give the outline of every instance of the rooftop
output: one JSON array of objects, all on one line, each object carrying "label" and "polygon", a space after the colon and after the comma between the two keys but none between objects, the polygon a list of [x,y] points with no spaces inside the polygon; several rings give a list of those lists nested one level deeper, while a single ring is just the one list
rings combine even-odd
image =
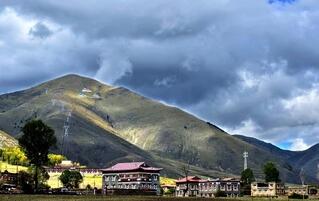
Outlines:
[{"label": "rooftop", "polygon": [[153,171],[160,171],[162,168],[151,167],[144,162],[128,162],[126,163],[118,163],[110,168],[102,169],[103,172],[112,172],[131,171],[136,170]]},{"label": "rooftop", "polygon": [[207,181],[200,178],[201,177],[193,176],[188,176],[186,179],[186,177],[178,179],[177,181],[176,179],[176,183],[180,183],[191,182],[202,182]]}]

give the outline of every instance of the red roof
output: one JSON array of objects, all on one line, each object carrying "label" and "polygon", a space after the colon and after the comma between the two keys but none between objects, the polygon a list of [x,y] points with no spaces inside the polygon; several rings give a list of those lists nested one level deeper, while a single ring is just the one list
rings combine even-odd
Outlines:
[{"label": "red roof", "polygon": [[148,166],[145,162],[130,162],[126,163],[118,163],[115,165],[111,167],[106,169],[102,169],[103,172],[113,172],[130,171],[138,170],[153,171],[159,171],[163,168],[157,168]]},{"label": "red roof", "polygon": [[186,181],[186,177],[176,180],[176,183],[184,183],[188,182],[193,183],[205,182],[207,180],[204,180],[196,176],[188,176]]}]

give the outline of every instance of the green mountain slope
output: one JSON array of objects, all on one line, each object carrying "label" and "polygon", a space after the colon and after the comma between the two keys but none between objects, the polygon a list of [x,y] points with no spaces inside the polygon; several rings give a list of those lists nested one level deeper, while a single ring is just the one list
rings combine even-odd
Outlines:
[{"label": "green mountain slope", "polygon": [[83,164],[96,167],[103,167],[117,161],[134,160],[145,160],[151,163],[165,168],[164,174],[178,176],[180,166],[184,163],[190,163],[195,173],[209,176],[216,176],[228,174],[239,174],[243,168],[242,154],[244,150],[250,151],[249,166],[255,170],[256,174],[261,176],[261,167],[264,162],[269,160],[276,161],[279,165],[283,173],[283,178],[292,181],[294,172],[287,168],[286,161],[261,147],[247,142],[226,133],[217,127],[201,120],[175,107],[171,107],[139,95],[125,88],[108,86],[92,79],[74,75],[68,75],[23,91],[0,95],[0,129],[16,137],[20,135],[20,129],[29,119],[37,117],[42,119],[55,129],[59,142],[59,147],[54,150],[60,153],[64,125],[69,125],[69,134],[64,143],[64,152],[68,158],[79,161]]}]

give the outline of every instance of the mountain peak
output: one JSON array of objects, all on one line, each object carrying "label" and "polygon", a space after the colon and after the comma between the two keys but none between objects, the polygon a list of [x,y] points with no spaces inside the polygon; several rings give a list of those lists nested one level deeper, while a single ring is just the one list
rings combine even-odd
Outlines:
[{"label": "mountain peak", "polygon": [[100,88],[110,88],[111,86],[105,84],[91,78],[76,74],[66,74],[66,75],[59,77],[44,83],[41,86],[45,88],[56,89],[71,89],[76,90],[78,91],[83,89],[84,88],[91,88],[95,89]]}]

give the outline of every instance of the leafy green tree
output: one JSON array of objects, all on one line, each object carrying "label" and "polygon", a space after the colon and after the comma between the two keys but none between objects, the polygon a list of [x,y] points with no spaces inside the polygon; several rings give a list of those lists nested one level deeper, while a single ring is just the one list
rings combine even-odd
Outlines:
[{"label": "leafy green tree", "polygon": [[242,170],[241,177],[241,193],[244,195],[250,195],[251,193],[251,183],[255,181],[255,178],[253,172],[250,168],[248,168],[243,171]]},{"label": "leafy green tree", "polygon": [[275,164],[272,162],[268,162],[264,165],[263,170],[263,171],[265,175],[265,181],[268,182],[280,182],[279,173],[278,169],[277,169]]},{"label": "leafy green tree", "polygon": [[24,152],[22,151],[20,147],[6,147],[0,150],[0,156],[2,159],[10,164],[17,165],[21,165],[25,166],[28,165],[28,161],[27,157],[26,157]]},{"label": "leafy green tree", "polygon": [[48,165],[50,166],[54,166],[59,164],[64,160],[66,160],[66,157],[62,155],[56,154],[49,154],[48,156],[49,160]]},{"label": "leafy green tree", "polygon": [[34,176],[35,188],[36,192],[38,189],[38,184],[39,182],[38,177],[38,173],[39,169],[41,169],[43,165],[47,165],[49,160],[48,157],[49,150],[51,147],[56,145],[57,140],[54,134],[54,130],[48,126],[40,120],[32,120],[25,124],[22,129],[23,135],[19,139],[19,144],[22,148],[25,153],[31,164],[35,166],[35,172]]},{"label": "leafy green tree", "polygon": [[80,183],[82,183],[83,179],[83,178],[79,171],[74,171],[67,170],[63,171],[59,178],[63,185],[68,188],[78,188]]},{"label": "leafy green tree", "polygon": [[246,169],[243,171],[242,170],[241,176],[241,180],[244,185],[249,185],[256,180],[255,179],[253,172],[250,168],[248,168]]}]

